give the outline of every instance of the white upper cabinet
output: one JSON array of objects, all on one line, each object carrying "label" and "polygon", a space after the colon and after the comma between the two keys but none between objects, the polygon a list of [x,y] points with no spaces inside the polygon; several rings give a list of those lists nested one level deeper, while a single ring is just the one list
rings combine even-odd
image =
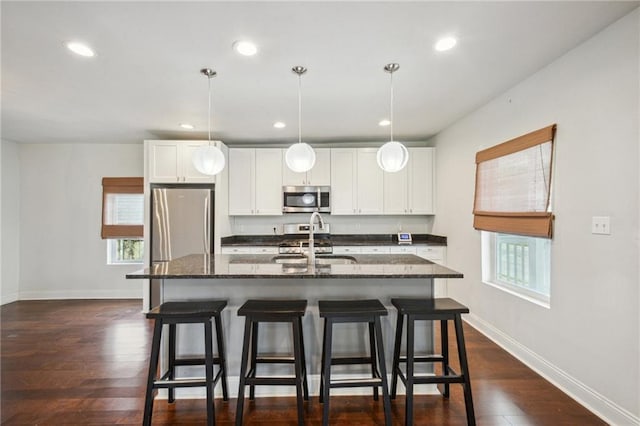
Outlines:
[{"label": "white upper cabinet", "polygon": [[408,148],[409,158],[407,166],[399,172],[391,173],[384,173],[384,214],[413,215],[435,214],[434,201],[434,177],[435,173],[434,160],[434,148]]},{"label": "white upper cabinet", "polygon": [[303,173],[297,173],[288,168],[284,159],[286,149],[282,150],[282,176],[283,178],[282,185],[303,185],[326,186],[330,185],[331,177],[331,167],[330,148],[314,148],[316,156],[316,161],[314,166],[310,171]]},{"label": "white upper cabinet", "polygon": [[339,215],[368,214],[383,214],[383,172],[378,166],[376,160],[377,148],[339,148],[331,150],[331,204],[332,214]]},{"label": "white upper cabinet", "polygon": [[282,215],[282,150],[269,148],[260,149],[244,148],[229,149],[229,215]]},{"label": "white upper cabinet", "polygon": [[[147,152],[148,156],[148,181],[154,183],[215,183],[215,176],[204,175],[198,172],[193,165],[192,156],[194,151],[198,148],[204,145],[208,145],[210,141],[146,141]],[[223,145],[218,141],[212,141],[211,144],[220,148]]]}]

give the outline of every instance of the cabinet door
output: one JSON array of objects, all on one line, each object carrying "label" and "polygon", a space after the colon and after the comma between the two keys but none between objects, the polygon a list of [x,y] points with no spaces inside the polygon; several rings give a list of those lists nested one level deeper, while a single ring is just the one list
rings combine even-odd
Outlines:
[{"label": "cabinet door", "polygon": [[383,214],[383,172],[377,163],[377,148],[361,148],[357,150],[357,204],[358,214]]},{"label": "cabinet door", "polygon": [[178,160],[179,156],[179,147],[177,141],[148,141],[148,162],[149,182],[162,183],[174,183],[179,182],[179,164]]},{"label": "cabinet door", "polygon": [[282,215],[282,149],[265,148],[263,149],[255,149],[255,214],[262,215]]},{"label": "cabinet door", "polygon": [[302,185],[306,185],[307,179],[307,172],[301,173],[292,171],[286,164],[285,156],[286,152],[286,149],[281,149],[282,157],[281,161],[282,167],[282,185],[285,186]]},{"label": "cabinet door", "polygon": [[[181,159],[180,157],[183,182],[198,183],[215,183],[215,176],[211,176],[200,173],[195,167],[193,163],[193,155],[194,151],[202,146],[210,144],[209,143],[208,141],[186,141],[181,143]],[[213,140],[211,144],[220,147],[219,142]]]},{"label": "cabinet door", "polygon": [[307,174],[307,185],[328,186],[331,184],[331,148],[321,148],[319,149],[315,149],[316,157],[316,161],[314,166]]},{"label": "cabinet door", "polygon": [[250,215],[254,214],[255,208],[255,181],[254,177],[255,165],[255,149],[238,149],[229,149],[229,215]]},{"label": "cabinet door", "polygon": [[331,213],[335,215],[351,215],[357,213],[356,208],[356,149],[352,148],[339,148],[337,149],[331,149],[330,155],[331,161]]},{"label": "cabinet door", "polygon": [[409,213],[408,202],[408,175],[409,173],[408,166],[397,172],[383,172],[384,187],[383,194],[383,206],[384,214],[390,214],[403,215]]},{"label": "cabinet door", "polygon": [[409,148],[408,181],[408,202],[409,214],[435,214],[434,191],[435,176],[434,157],[434,148]]}]

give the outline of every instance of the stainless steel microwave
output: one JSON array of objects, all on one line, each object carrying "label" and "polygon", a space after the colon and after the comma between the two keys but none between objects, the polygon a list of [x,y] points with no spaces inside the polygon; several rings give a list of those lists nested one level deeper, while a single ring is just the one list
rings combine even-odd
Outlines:
[{"label": "stainless steel microwave", "polygon": [[283,213],[295,213],[314,212],[314,211],[330,213],[330,186],[283,186]]}]

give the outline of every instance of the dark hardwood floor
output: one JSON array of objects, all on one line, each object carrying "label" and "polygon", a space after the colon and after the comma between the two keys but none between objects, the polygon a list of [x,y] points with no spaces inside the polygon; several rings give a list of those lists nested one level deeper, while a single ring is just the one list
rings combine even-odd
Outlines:
[{"label": "dark hardwood floor", "polygon": [[[141,424],[149,347],[151,339],[151,323],[140,312],[141,302],[136,300],[76,300],[72,301],[20,301],[0,307],[1,336],[0,347],[1,423],[8,425],[56,425]],[[605,423],[473,329],[465,325],[477,422],[481,425],[601,425]],[[415,425],[466,425],[461,387],[452,385],[452,395],[448,401],[437,395],[417,396],[415,406]],[[331,425],[383,425],[382,404],[369,397],[331,397]],[[295,398],[259,398],[245,406],[245,425],[296,425]],[[174,405],[159,400],[154,407],[154,424],[204,424],[206,413],[203,400],[178,400]],[[216,403],[217,425],[233,425],[236,401],[223,402],[220,398]],[[307,425],[320,425],[322,409],[316,398],[311,398],[306,407]],[[400,397],[392,403],[394,424],[404,424],[404,399]]]}]

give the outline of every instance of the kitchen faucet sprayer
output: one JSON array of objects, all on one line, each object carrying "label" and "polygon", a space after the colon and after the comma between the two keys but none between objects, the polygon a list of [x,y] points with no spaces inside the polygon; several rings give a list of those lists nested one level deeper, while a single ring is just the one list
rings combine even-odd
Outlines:
[{"label": "kitchen faucet sprayer", "polygon": [[316,217],[318,220],[319,226],[321,229],[324,228],[324,222],[319,212],[316,211],[311,214],[309,222],[309,239],[308,248],[309,252],[308,259],[308,265],[315,265],[315,259],[314,238],[314,234],[313,230],[314,220]]}]

